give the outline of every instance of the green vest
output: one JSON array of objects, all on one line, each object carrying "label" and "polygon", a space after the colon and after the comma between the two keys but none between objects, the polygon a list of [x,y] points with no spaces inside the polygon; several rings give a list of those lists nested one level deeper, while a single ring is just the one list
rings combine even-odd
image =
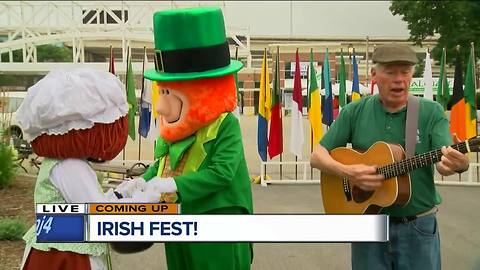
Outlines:
[{"label": "green vest", "polygon": [[[85,254],[95,256],[105,255],[108,251],[108,247],[106,243],[36,243],[36,235],[35,226],[34,224],[22,238],[26,241],[26,245],[29,245],[38,250],[47,251],[52,248],[62,251],[69,251],[81,254]],[[43,161],[37,178],[34,195],[34,203],[66,203],[64,198],[50,180],[50,174],[52,169],[60,160],[45,158]]]},{"label": "green vest", "polygon": [[[245,214],[253,212],[252,196],[248,170],[245,159],[240,126],[237,118],[231,113],[223,113],[217,120],[195,133],[195,141],[188,150],[188,155],[182,175],[174,177],[177,186],[182,212],[186,214],[193,214],[204,213],[221,208],[240,207]],[[165,157],[157,156],[155,151],[155,163],[148,168],[143,177],[147,181],[163,172]]]}]

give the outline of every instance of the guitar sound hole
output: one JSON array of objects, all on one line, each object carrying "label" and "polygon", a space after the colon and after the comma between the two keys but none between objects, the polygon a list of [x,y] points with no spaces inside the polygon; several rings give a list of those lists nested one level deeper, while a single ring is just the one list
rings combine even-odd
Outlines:
[{"label": "guitar sound hole", "polygon": [[366,191],[354,186],[352,190],[353,200],[357,203],[362,203],[366,201],[373,195],[374,191]]}]

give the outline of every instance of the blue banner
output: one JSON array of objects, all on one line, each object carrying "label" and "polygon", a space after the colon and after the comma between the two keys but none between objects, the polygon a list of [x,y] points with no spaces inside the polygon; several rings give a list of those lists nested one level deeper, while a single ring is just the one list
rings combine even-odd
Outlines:
[{"label": "blue banner", "polygon": [[72,214],[64,215],[54,215],[36,214],[36,227],[37,241],[38,243],[55,242],[84,242],[85,240],[84,235],[85,237],[85,222],[83,214],[77,215],[70,215]]}]

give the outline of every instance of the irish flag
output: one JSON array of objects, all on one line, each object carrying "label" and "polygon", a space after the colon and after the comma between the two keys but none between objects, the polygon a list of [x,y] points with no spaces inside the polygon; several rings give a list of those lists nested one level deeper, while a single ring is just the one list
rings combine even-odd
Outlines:
[{"label": "irish flag", "polygon": [[471,138],[477,136],[477,130],[476,103],[475,84],[474,80],[475,76],[474,55],[474,48],[472,42],[471,49],[466,69],[464,94],[465,98],[465,106],[466,128],[466,138]]},{"label": "irish flag", "polygon": [[461,59],[460,54],[458,51],[457,54],[455,69],[454,82],[453,94],[450,101],[451,106],[450,125],[450,130],[452,135],[456,134],[461,141],[466,139],[466,125],[465,118],[466,120],[465,109],[465,103],[463,87],[463,81]]}]

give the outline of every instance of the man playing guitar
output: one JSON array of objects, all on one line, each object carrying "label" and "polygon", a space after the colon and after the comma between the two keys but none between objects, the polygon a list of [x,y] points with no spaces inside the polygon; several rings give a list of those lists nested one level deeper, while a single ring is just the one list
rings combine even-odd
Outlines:
[{"label": "man playing guitar", "polygon": [[[352,148],[365,150],[378,141],[405,146],[405,129],[409,87],[417,59],[415,52],[408,46],[396,44],[389,44],[377,47],[373,54],[374,66],[371,70],[372,79],[376,81],[379,91],[378,95],[368,96],[347,105],[317,146],[311,157],[311,166],[320,170],[324,173],[334,175],[348,180],[349,185],[367,191],[373,191],[379,188],[384,180],[384,175],[377,173],[377,166],[361,164],[345,165],[335,160],[329,153],[334,149],[352,143]],[[404,206],[391,206],[383,208],[380,213],[390,215],[389,233],[390,241],[386,243],[352,243],[352,269],[440,269],[440,243],[437,223],[435,214],[441,199],[434,185],[434,170],[432,165],[413,170],[410,174],[411,182],[411,198]],[[437,171],[442,175],[446,176],[466,171],[469,165],[467,156],[449,146],[453,143],[448,121],[442,107],[437,103],[419,97],[418,124],[415,149],[415,155],[441,148],[442,157],[436,164]],[[458,138],[453,136],[454,143],[459,143]]]}]

